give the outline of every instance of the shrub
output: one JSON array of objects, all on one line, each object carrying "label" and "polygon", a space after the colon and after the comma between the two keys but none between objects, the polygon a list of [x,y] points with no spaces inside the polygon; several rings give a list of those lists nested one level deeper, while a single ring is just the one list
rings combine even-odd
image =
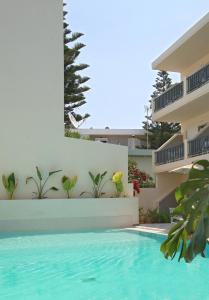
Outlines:
[{"label": "shrub", "polygon": [[155,184],[152,177],[150,175],[143,171],[141,171],[137,168],[137,164],[133,159],[129,159],[128,164],[128,182],[131,183],[134,181],[138,181],[140,188],[146,188],[155,187]]}]

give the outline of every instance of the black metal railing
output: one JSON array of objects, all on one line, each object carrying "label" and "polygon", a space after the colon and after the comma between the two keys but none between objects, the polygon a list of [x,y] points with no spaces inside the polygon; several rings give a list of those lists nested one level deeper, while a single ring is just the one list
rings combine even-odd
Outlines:
[{"label": "black metal railing", "polygon": [[193,74],[191,76],[187,77],[187,93],[189,93],[196,89],[200,88],[203,85],[209,81],[209,65],[207,65]]},{"label": "black metal railing", "polygon": [[160,165],[176,161],[184,159],[184,145],[183,143],[166,149],[163,149],[159,151],[155,152],[155,163],[156,165]]},{"label": "black metal railing", "polygon": [[188,142],[188,156],[195,156],[202,155],[208,153],[209,153],[209,135],[207,136],[205,136],[199,137],[195,139]]},{"label": "black metal railing", "polygon": [[154,100],[154,110],[155,112],[162,109],[163,108],[167,106],[181,98],[183,95],[183,82],[179,82],[181,83],[176,84],[172,87],[170,88],[162,94],[156,98]]}]

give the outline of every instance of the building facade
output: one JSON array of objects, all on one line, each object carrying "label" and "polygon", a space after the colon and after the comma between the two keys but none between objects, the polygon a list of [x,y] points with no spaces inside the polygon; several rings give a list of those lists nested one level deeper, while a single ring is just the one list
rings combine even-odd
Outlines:
[{"label": "building facade", "polygon": [[176,134],[156,151],[153,156],[154,171],[156,175],[156,180],[159,190],[161,185],[167,187],[158,199],[159,205],[162,203],[172,206],[174,203],[171,198],[174,198],[173,192],[177,185],[185,179],[189,169],[191,168],[192,163],[201,159],[209,159],[209,12],[169,48],[153,62],[152,66],[154,70],[162,70],[180,73],[180,82],[174,85],[162,94],[153,100],[153,120],[157,122],[180,122],[182,131]]}]

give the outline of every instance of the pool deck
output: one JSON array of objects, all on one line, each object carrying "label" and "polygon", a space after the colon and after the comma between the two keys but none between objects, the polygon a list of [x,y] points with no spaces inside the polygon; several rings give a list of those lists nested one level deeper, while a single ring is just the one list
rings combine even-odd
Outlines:
[{"label": "pool deck", "polygon": [[160,224],[145,224],[137,225],[133,227],[127,228],[129,230],[145,232],[166,235],[173,224],[169,223],[164,223]]}]

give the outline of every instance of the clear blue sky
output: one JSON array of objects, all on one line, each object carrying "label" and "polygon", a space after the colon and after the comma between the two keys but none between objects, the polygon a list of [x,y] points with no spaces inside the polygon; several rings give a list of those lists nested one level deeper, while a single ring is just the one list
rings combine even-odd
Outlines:
[{"label": "clear blue sky", "polygon": [[[173,1],[159,0],[88,0],[66,0],[67,8],[69,12],[68,19],[72,30],[84,33],[85,35],[80,41],[84,42],[87,47],[83,49],[78,61],[91,65],[84,73],[90,77],[89,85],[92,90],[86,94],[87,104],[80,110],[92,114],[83,127],[103,128],[108,125],[111,128],[137,128],[141,127],[144,116],[144,105],[148,103],[156,73],[151,70],[151,62],[167,48],[190,27],[204,15],[208,12],[209,5],[207,0],[177,0]],[[174,73],[173,78],[179,79]]]}]

